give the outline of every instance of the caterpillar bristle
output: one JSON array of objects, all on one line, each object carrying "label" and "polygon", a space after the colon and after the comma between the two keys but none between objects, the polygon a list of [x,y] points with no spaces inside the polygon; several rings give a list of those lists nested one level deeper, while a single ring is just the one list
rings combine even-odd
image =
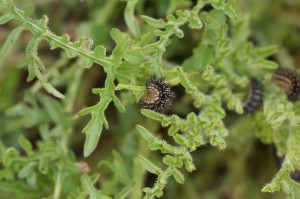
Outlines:
[{"label": "caterpillar bristle", "polygon": [[175,98],[175,94],[171,91],[169,86],[161,79],[155,78],[157,77],[152,77],[151,79],[147,81],[146,85],[147,91],[142,97],[140,103],[143,109],[149,109],[158,112],[162,112],[162,111],[170,108],[172,104],[172,100]]}]

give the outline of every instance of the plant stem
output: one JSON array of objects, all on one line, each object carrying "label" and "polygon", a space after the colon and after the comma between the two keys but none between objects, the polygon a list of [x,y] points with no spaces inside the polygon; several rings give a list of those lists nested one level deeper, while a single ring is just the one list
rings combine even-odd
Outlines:
[{"label": "plant stem", "polygon": [[56,178],[54,192],[54,199],[58,199],[60,198],[61,188],[62,183],[61,182],[61,171],[59,171]]}]

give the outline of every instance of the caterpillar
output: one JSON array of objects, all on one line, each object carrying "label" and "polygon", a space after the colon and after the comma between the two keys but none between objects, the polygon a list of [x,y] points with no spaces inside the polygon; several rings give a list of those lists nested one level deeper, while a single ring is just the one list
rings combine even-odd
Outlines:
[{"label": "caterpillar", "polygon": [[255,111],[255,110],[259,105],[262,101],[263,96],[262,91],[262,87],[260,82],[255,78],[251,78],[250,81],[250,87],[248,92],[244,100],[242,106],[243,104],[243,110],[244,114],[246,114]]},{"label": "caterpillar", "polygon": [[161,79],[155,78],[157,77],[152,77],[151,79],[147,81],[146,86],[147,91],[142,97],[140,103],[143,109],[149,109],[157,112],[161,112],[166,109],[170,108],[172,104],[172,101],[175,97],[175,93],[171,91],[169,86]]},{"label": "caterpillar", "polygon": [[275,70],[272,75],[272,81],[278,86],[286,92],[288,99],[290,99],[292,101],[298,100],[299,99],[300,87],[300,80],[299,76],[296,71],[290,69],[284,68],[280,68],[276,70]]}]

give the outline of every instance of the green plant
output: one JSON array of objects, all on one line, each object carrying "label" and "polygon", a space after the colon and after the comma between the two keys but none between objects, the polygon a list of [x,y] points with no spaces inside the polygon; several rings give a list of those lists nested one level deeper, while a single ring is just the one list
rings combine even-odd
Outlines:
[{"label": "green plant", "polygon": [[[22,93],[23,99],[14,104],[10,92],[10,87],[18,94],[16,85],[1,86],[1,99],[0,110],[6,113],[0,115],[1,136],[5,139],[1,142],[1,153],[0,189],[5,197],[9,197],[13,194],[20,198],[106,198],[143,198],[168,197],[164,192],[167,185],[174,186],[173,179],[180,184],[187,184],[185,188],[192,198],[199,198],[198,194],[188,190],[188,172],[196,171],[195,157],[191,154],[201,147],[210,145],[221,150],[214,158],[205,158],[217,164],[219,159],[223,159],[233,177],[239,176],[235,172],[243,173],[248,155],[253,148],[253,136],[265,143],[272,143],[276,146],[278,155],[286,155],[281,168],[270,183],[264,186],[262,192],[273,192],[281,190],[291,198],[299,198],[299,184],[291,179],[289,174],[299,168],[299,118],[297,114],[299,104],[288,101],[282,91],[271,83],[271,73],[278,65],[267,58],[278,50],[275,45],[254,46],[248,37],[257,35],[250,27],[250,14],[235,11],[240,9],[240,3],[236,1],[209,0],[193,2],[185,0],[158,2],[157,7],[166,11],[162,15],[164,19],[157,17],[151,17],[152,8],[145,6],[145,1],[129,0],[122,2],[108,0],[103,3],[100,20],[92,20],[83,25],[95,30],[99,26],[110,29],[109,34],[115,46],[108,42],[107,46],[99,44],[93,47],[93,40],[84,37],[72,42],[67,34],[60,36],[52,32],[46,15],[38,20],[34,18],[34,6],[30,4],[20,10],[11,0],[0,0],[0,24],[9,24],[14,27],[6,37],[0,52],[0,70],[5,72],[0,84],[4,85],[11,79],[16,82],[15,69],[9,69],[4,59],[13,48],[18,45],[19,37],[30,32],[31,38],[26,45],[26,51],[17,68],[27,67],[27,81],[34,83]],[[163,77],[172,86],[183,92],[182,97],[176,99],[172,114],[162,114],[147,110],[138,110],[136,106],[145,89],[144,83],[152,76]],[[251,77],[258,77],[265,86],[263,108],[250,115],[243,116],[242,100]],[[90,103],[86,83],[89,79],[84,77],[85,72],[100,66],[104,72],[99,76],[105,80],[103,87],[93,88],[92,93],[100,98],[95,104],[85,108],[81,108]],[[115,4],[125,5],[124,16],[127,32],[114,27],[107,17],[113,14]],[[75,141],[82,138],[78,134],[82,128],[85,135],[83,151],[84,161],[88,161],[93,174],[88,176],[87,164],[71,149]],[[111,157],[111,147],[100,153],[96,149],[107,141],[100,137],[103,131],[108,131],[116,136],[111,143],[118,144]],[[40,48],[49,45],[51,50],[60,49],[54,58],[41,59]],[[155,175],[154,185],[149,187],[145,185],[147,171]],[[236,158],[225,160],[222,156],[223,150],[236,152]],[[244,184],[236,185],[233,195],[242,197],[238,188],[252,183],[245,180]],[[41,138],[34,143],[28,139],[30,133],[37,134]],[[222,197],[221,192],[216,191],[216,195],[205,195],[209,198]],[[92,153],[104,155],[109,159],[93,157]],[[104,173],[105,184],[101,182],[99,172]],[[178,54],[184,54],[184,59],[175,60]],[[107,39],[107,32],[99,34]],[[189,55],[183,53],[192,47]],[[18,137],[18,143],[9,140]],[[93,0],[89,6],[98,5]],[[91,116],[87,122],[85,115]]]}]

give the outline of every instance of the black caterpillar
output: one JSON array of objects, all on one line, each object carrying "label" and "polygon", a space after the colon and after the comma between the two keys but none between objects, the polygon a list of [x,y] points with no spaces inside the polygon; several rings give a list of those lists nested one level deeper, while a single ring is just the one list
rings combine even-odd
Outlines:
[{"label": "black caterpillar", "polygon": [[175,94],[171,91],[169,86],[161,79],[155,78],[157,77],[152,77],[146,84],[147,92],[141,99],[140,103],[144,109],[149,109],[157,112],[161,112],[166,109],[170,108],[172,104],[172,100],[175,98]]},{"label": "black caterpillar", "polygon": [[295,101],[299,99],[300,89],[300,80],[299,76],[296,71],[290,70],[292,69],[283,68],[279,68],[273,72],[272,78],[273,82],[286,92],[288,99],[292,101]]},{"label": "black caterpillar", "polygon": [[244,114],[250,113],[255,111],[258,106],[259,106],[262,101],[263,96],[262,91],[262,87],[260,82],[255,78],[251,78],[250,81],[250,87],[248,92],[243,102],[243,110]]}]

